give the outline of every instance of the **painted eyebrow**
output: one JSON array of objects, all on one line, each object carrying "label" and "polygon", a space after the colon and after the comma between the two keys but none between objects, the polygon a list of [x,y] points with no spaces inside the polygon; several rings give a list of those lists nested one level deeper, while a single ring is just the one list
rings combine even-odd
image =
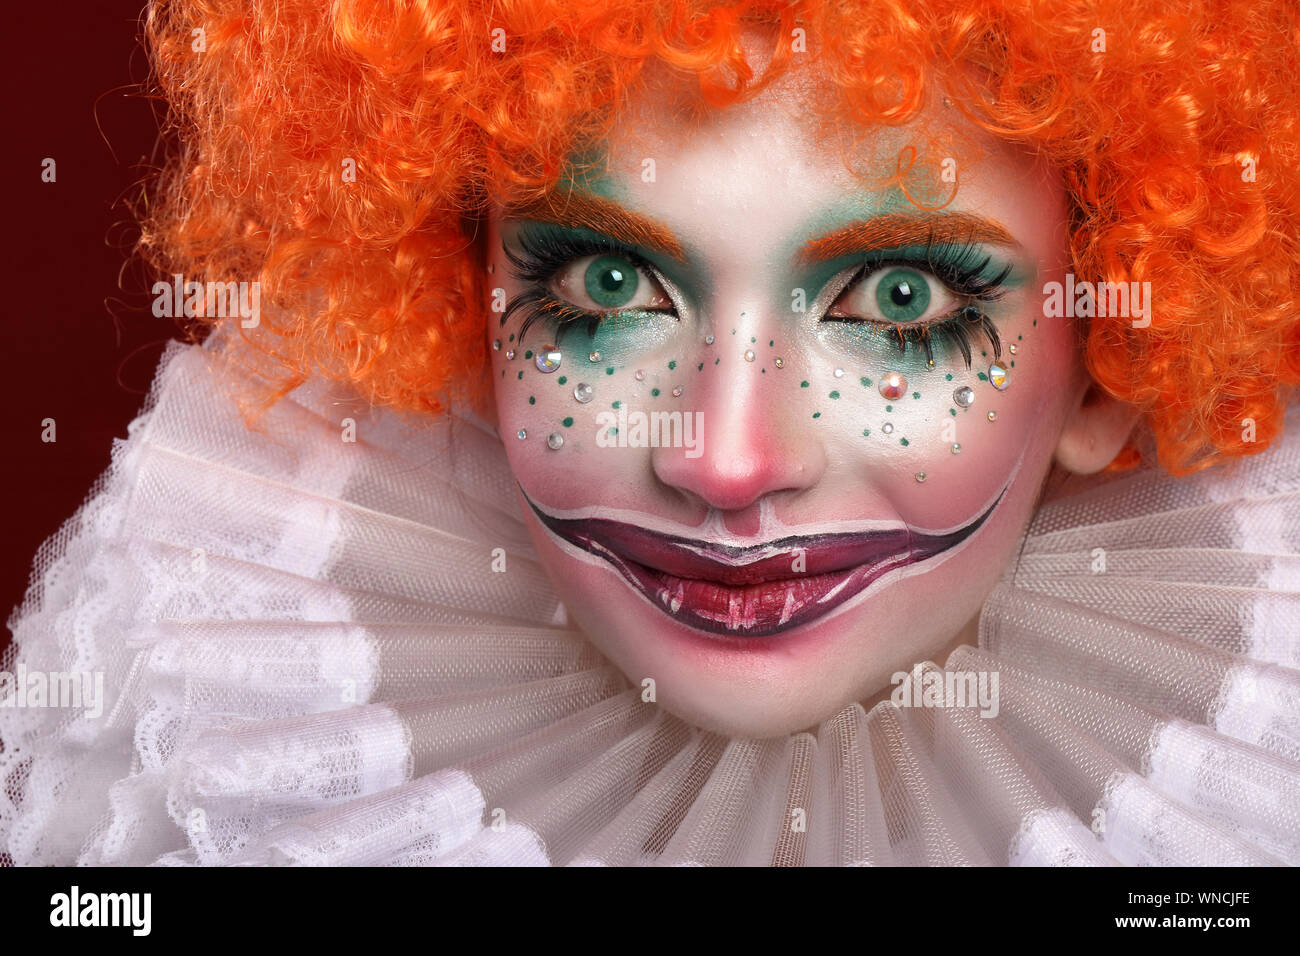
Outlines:
[{"label": "painted eyebrow", "polygon": [[1012,235],[998,222],[968,213],[945,213],[936,215],[891,214],[850,223],[824,236],[809,240],[799,249],[798,260],[802,265],[810,265],[861,251],[958,242],[983,242],[1013,245],[1019,245]]},{"label": "painted eyebrow", "polygon": [[524,218],[558,225],[585,227],[628,245],[638,246],[659,252],[679,262],[685,263],[685,256],[681,246],[668,228],[651,218],[632,211],[609,199],[577,191],[562,193],[552,191],[538,201],[505,207],[503,214],[505,218]]},{"label": "painted eyebrow", "polygon": [[[960,241],[1019,245],[1001,223],[968,213],[945,213],[936,215],[891,214],[850,223],[826,235],[809,240],[800,248],[797,258],[801,265],[809,265],[861,251]],[[575,190],[564,193],[552,191],[536,201],[510,205],[503,210],[504,218],[522,218],[559,225],[585,227],[624,243],[653,250],[684,264],[685,256],[681,246],[669,229],[652,218],[628,209],[613,200]]]}]

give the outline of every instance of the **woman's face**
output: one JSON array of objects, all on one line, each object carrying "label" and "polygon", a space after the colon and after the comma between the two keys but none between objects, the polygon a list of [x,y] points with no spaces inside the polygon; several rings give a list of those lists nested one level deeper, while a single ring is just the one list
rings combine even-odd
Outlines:
[{"label": "woman's face", "polygon": [[[910,126],[873,132],[854,156],[884,187],[864,186],[818,137],[817,93],[790,79],[747,104],[713,114],[688,130],[663,89],[635,103],[607,145],[608,171],[570,182],[546,203],[499,211],[490,221],[488,288],[496,291],[489,333],[498,419],[533,540],[573,618],[636,685],[652,678],[657,702],[695,724],[736,735],[769,736],[798,730],[889,687],[892,674],[941,653],[971,621],[1018,545],[1065,418],[1077,404],[1084,380],[1068,319],[1044,318],[1042,287],[1068,269],[1064,186],[1048,167],[968,124],[955,108],[936,103]],[[949,130],[978,148],[978,162],[935,157],[888,184],[900,161]]]}]

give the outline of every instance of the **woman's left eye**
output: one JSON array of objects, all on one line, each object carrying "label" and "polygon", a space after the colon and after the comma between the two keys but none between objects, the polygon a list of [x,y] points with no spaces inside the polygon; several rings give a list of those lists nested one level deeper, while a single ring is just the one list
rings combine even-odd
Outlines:
[{"label": "woman's left eye", "polygon": [[559,268],[547,283],[551,292],[580,309],[590,312],[612,312],[629,310],[658,311],[673,308],[673,303],[657,279],[623,255],[603,253],[581,257]]},{"label": "woman's left eye", "polygon": [[910,267],[893,265],[880,267],[851,282],[827,311],[825,317],[829,319],[855,320],[903,325],[925,325],[935,319],[946,317],[960,305],[960,300],[935,276]]}]

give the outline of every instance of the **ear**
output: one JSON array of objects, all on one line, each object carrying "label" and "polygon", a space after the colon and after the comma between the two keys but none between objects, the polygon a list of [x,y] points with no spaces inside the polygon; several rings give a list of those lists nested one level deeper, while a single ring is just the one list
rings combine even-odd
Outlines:
[{"label": "ear", "polygon": [[1080,474],[1091,474],[1099,471],[1111,462],[1125,445],[1140,415],[1135,407],[1110,396],[1092,382],[1082,392],[1076,407],[1068,417],[1055,450],[1055,461],[1064,469]]}]

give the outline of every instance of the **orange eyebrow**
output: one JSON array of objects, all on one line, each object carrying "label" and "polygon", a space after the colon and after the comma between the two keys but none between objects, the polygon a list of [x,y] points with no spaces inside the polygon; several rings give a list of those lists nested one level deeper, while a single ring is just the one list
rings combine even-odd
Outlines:
[{"label": "orange eyebrow", "polygon": [[824,236],[810,240],[801,247],[797,257],[801,264],[812,264],[860,251],[924,245],[946,242],[984,242],[1017,245],[1016,241],[1006,229],[996,222],[966,213],[947,213],[936,215],[917,216],[904,214],[891,214],[851,223]]},{"label": "orange eyebrow", "polygon": [[559,225],[580,226],[608,236],[626,244],[655,250],[680,262],[684,262],[684,253],[679,243],[667,228],[650,218],[634,212],[609,199],[577,191],[564,193],[551,192],[538,201],[510,206],[503,211],[506,218],[525,218]]}]

